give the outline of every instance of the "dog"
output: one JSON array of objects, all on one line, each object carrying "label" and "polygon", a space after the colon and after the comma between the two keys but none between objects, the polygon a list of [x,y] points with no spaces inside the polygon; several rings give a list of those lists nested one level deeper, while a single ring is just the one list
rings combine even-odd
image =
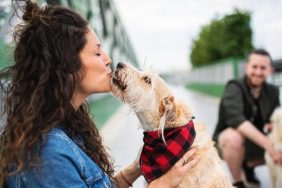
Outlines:
[{"label": "dog", "polygon": [[[279,108],[276,108],[271,116],[270,120],[271,122],[272,130],[270,134],[268,136],[272,143],[274,147],[274,149],[282,151],[282,109],[281,107],[277,107]],[[273,161],[271,157],[267,151],[265,154],[265,159],[267,166],[269,170],[270,178],[270,187],[273,188],[281,188],[282,186],[282,168],[280,165],[276,165]]]},{"label": "dog", "polygon": [[[162,142],[157,145],[167,146],[168,142],[167,138],[164,136],[167,130],[181,130],[186,126],[191,125],[189,130],[192,136],[189,138],[191,142],[186,143],[186,145],[193,144],[189,147],[197,146],[198,149],[196,155],[200,156],[200,161],[188,173],[184,178],[182,182],[178,187],[183,188],[191,187],[196,188],[229,188],[233,187],[228,177],[224,171],[221,161],[213,142],[208,135],[204,125],[200,124],[193,124],[191,111],[184,102],[175,100],[172,92],[164,80],[160,78],[157,74],[151,71],[143,72],[138,70],[130,64],[118,63],[116,69],[113,73],[112,78],[112,94],[122,101],[128,104],[135,113],[144,131],[144,135],[151,131],[157,131]],[[150,173],[147,179],[141,166],[141,171],[148,183],[150,181]],[[147,154],[153,153],[154,149],[151,148]],[[156,155],[162,154],[163,150],[158,148],[161,152]],[[142,154],[141,155],[140,166],[142,163]],[[179,138],[180,142],[184,140],[183,138]],[[193,129],[194,125],[195,131],[194,135]],[[155,165],[151,161],[150,165]],[[144,145],[142,153],[144,152]],[[150,156],[154,158],[156,156]],[[159,139],[157,134],[157,139]],[[193,141],[193,136],[195,137]]]}]

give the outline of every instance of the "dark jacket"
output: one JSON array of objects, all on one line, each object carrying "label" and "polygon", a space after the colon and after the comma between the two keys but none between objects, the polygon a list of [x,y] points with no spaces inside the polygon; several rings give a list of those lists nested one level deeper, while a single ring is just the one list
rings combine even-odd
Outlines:
[{"label": "dark jacket", "polygon": [[[225,129],[229,127],[237,128],[240,124],[247,120],[253,122],[254,117],[256,113],[256,105],[255,105],[249,88],[247,84],[247,78],[245,77],[243,78],[229,81],[225,87],[225,91],[220,103],[218,121],[213,137],[216,142],[219,134]],[[263,122],[263,124],[269,122],[270,117],[274,109],[280,105],[279,98],[279,89],[275,86],[271,84],[264,83],[258,103],[259,109],[260,109],[261,119]]]}]

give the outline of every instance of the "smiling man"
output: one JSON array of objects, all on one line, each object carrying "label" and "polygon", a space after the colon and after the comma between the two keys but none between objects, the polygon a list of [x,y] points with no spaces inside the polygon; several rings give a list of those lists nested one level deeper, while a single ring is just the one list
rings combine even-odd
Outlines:
[{"label": "smiling man", "polygon": [[[229,81],[225,87],[225,91],[221,100],[219,110],[219,114],[217,126],[214,133],[214,139],[217,143],[218,148],[223,159],[226,161],[232,175],[234,181],[233,185],[241,188],[245,188],[247,184],[257,185],[261,184],[254,174],[254,167],[260,164],[264,163],[264,152],[268,152],[276,163],[281,164],[282,162],[282,155],[272,147],[271,143],[264,133],[263,130],[265,126],[268,126],[270,116],[275,108],[280,105],[279,98],[279,91],[277,87],[266,82],[267,77],[271,75],[272,71],[272,61],[268,52],[262,49],[257,49],[250,52],[245,67],[245,77],[238,79]],[[242,169],[243,169],[246,179],[243,183],[243,177]]]}]

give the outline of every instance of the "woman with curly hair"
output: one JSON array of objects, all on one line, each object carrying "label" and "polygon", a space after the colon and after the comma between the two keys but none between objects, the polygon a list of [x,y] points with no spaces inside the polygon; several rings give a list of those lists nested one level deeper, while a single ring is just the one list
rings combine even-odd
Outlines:
[{"label": "woman with curly hair", "polygon": [[[92,93],[111,92],[111,71],[109,67],[111,60],[103,50],[95,32],[81,16],[69,9],[56,6],[46,6],[42,8],[28,0],[26,0],[22,15],[23,23],[19,24],[14,33],[15,48],[14,53],[14,64],[4,71],[11,76],[9,86],[5,89],[5,101],[4,112],[7,118],[3,132],[0,139],[0,186],[33,188],[58,187],[129,187],[141,174],[136,161],[118,173],[114,173],[113,165],[106,151],[94,122],[89,118],[89,109],[85,100]],[[150,183],[147,187],[175,187],[182,180],[184,176],[196,163],[199,159],[192,159],[184,166],[182,158],[163,176]],[[195,149],[190,149],[184,157],[190,157],[195,153]]]}]

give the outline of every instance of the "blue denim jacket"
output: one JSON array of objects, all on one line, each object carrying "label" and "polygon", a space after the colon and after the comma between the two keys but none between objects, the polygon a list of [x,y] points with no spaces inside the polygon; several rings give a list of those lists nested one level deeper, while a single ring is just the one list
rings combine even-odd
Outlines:
[{"label": "blue denim jacket", "polygon": [[7,187],[10,188],[87,188],[103,188],[107,187],[111,188],[114,187],[106,173],[104,173],[96,163],[61,129],[55,127],[45,138],[47,139],[45,144],[44,144],[40,153],[41,160],[40,167],[25,169],[13,176],[9,176],[6,180]]}]

